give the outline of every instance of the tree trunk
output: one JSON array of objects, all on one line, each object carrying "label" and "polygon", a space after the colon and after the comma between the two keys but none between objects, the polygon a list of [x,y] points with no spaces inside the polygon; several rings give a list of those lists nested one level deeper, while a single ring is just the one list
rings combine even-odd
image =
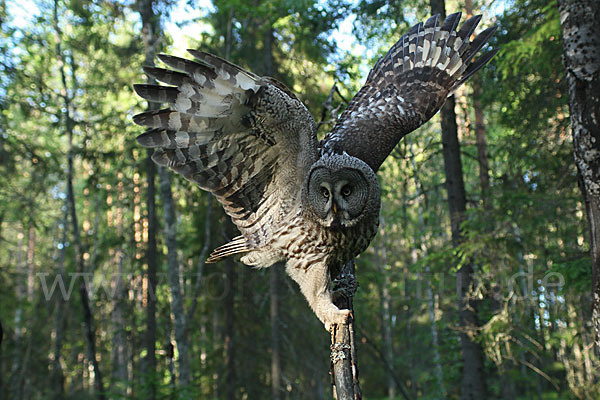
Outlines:
[{"label": "tree trunk", "polygon": [[[204,241],[198,260],[196,272],[196,279],[192,296],[192,301],[186,315],[186,331],[189,331],[190,327],[190,321],[192,321],[194,317],[198,303],[198,299],[201,289],[204,267],[210,244],[211,221],[212,213],[212,202],[213,204],[212,194],[206,192],[207,198],[207,205],[205,209]],[[205,330],[205,321],[203,323],[204,328]]]},{"label": "tree trunk", "polygon": [[[146,168],[146,175],[147,189],[146,198],[148,225],[148,241],[145,255],[147,267],[146,273],[147,285],[146,308],[146,331],[143,339],[146,355],[142,365],[143,375],[143,396],[149,400],[156,400],[156,341],[157,337],[156,330],[156,310],[157,302],[156,293],[158,281],[157,274],[158,257],[156,239],[157,226],[155,176],[156,178],[156,165],[151,159],[153,149],[147,149]],[[154,13],[152,6],[154,0],[139,0],[136,5],[142,21],[142,35],[144,43],[145,58],[144,65],[154,65],[154,60],[161,33],[159,19]],[[148,109],[157,109],[159,105],[149,102]],[[153,79],[148,77],[149,85],[157,82]]]},{"label": "tree trunk", "polygon": [[[483,350],[473,337],[479,324],[477,313],[477,302],[471,298],[470,293],[474,283],[472,261],[466,261],[456,273],[456,288],[458,304],[459,324],[459,331],[463,360],[463,366],[461,386],[461,400],[473,400],[486,398],[487,389],[485,379],[483,360],[484,360]],[[442,133],[443,151],[449,211],[451,223],[452,239],[454,247],[458,247],[464,239],[460,226],[465,219],[466,203],[466,196],[462,172],[462,165],[460,157],[460,147],[457,135],[456,121],[454,111],[454,98],[450,97],[442,110]]]},{"label": "tree trunk", "polygon": [[[378,272],[383,276],[380,294],[380,303],[382,331],[383,351],[386,359],[389,364],[393,366],[394,358],[392,332],[390,313],[392,299],[389,291],[390,283],[389,272],[387,268],[387,256],[385,226],[385,221],[382,213],[380,220],[380,231],[379,235],[381,244],[379,251],[379,261]],[[392,400],[396,398],[396,389],[395,378],[392,371],[387,371],[387,391],[389,399]]]},{"label": "tree trunk", "polygon": [[[480,98],[482,94],[482,82],[480,74],[476,74],[470,78],[471,86],[473,90],[472,97],[475,116],[475,129],[477,153],[477,157],[479,168],[479,174],[481,198],[485,210],[490,208],[488,195],[490,184],[488,155],[485,124],[484,121],[483,107]],[[468,19],[474,14],[473,0],[465,0],[465,7]]]},{"label": "tree trunk", "polygon": [[[73,139],[74,121],[71,115],[71,107],[69,93],[69,89],[67,85],[64,59],[62,53],[62,33],[59,26],[58,17],[58,0],[55,0],[53,10],[54,14],[55,42],[56,55],[58,59],[59,71],[62,84],[62,96],[64,104],[64,112],[62,120],[64,130],[68,138],[68,166],[66,183],[67,189],[67,199],[73,233],[74,253],[76,268],[77,272],[81,274],[85,273],[85,268],[84,253],[79,230],[76,206],[73,187],[74,171],[74,152]],[[87,280],[83,279],[79,283],[79,292],[83,310],[84,323],[85,329],[85,338],[87,345],[88,358],[92,365],[94,373],[94,384],[97,397],[101,400],[105,399],[102,373],[99,367],[99,363],[97,357],[95,338],[95,331],[88,292],[85,282]],[[72,76],[75,71],[71,71]]]},{"label": "tree trunk", "polygon": [[489,169],[488,152],[487,147],[486,132],[483,115],[483,108],[481,104],[480,97],[482,92],[481,79],[477,74],[471,78],[473,91],[473,106],[475,113],[475,129],[477,149],[477,155],[479,167],[479,173],[481,197],[484,208],[488,209],[490,208],[489,197],[489,190],[490,184]]},{"label": "tree trunk", "polygon": [[[16,311],[15,309],[13,324],[14,338],[14,354],[22,354],[24,351],[24,346],[22,334],[22,328],[24,304],[24,296],[25,290],[24,283],[23,246],[23,241],[24,235],[21,230],[18,235],[16,261],[16,271],[17,281],[15,285]],[[21,394],[23,389],[22,376],[19,372],[22,364],[22,357],[12,357],[10,375],[10,385],[12,396],[18,400],[23,396]]]},{"label": "tree trunk", "polygon": [[[426,281],[426,292],[430,325],[430,329],[432,340],[435,368],[437,395],[441,398],[446,398],[447,396],[443,378],[443,371],[440,354],[438,334],[436,324],[435,313],[436,309],[430,276],[430,269],[428,265],[425,269]],[[422,186],[419,180],[418,172],[412,145],[409,145],[410,157],[410,161],[413,168],[413,178],[417,193],[416,194],[418,201],[418,216],[419,232],[421,232],[421,236],[417,238],[419,245],[415,246],[414,253],[413,263],[418,262],[416,248],[420,249],[422,258],[427,255],[427,248],[424,243],[426,239],[422,236],[425,231],[425,226],[423,212],[424,204],[426,204],[425,195],[422,191]]]},{"label": "tree trunk", "polygon": [[156,338],[157,340],[156,325],[157,289],[158,280],[157,275],[157,266],[158,260],[156,239],[157,225],[155,194],[155,183],[156,167],[154,163],[151,159],[153,149],[148,149],[146,161],[147,185],[147,196],[146,200],[148,216],[148,242],[145,256],[147,265],[146,277],[147,281],[146,312],[146,331],[143,339],[146,352],[143,368],[144,392],[145,398],[152,400],[156,400]]},{"label": "tree trunk", "polygon": [[[105,399],[102,374],[100,370],[97,355],[95,340],[95,330],[88,292],[86,285],[87,279],[80,279],[78,290],[82,304],[85,330],[85,337],[88,349],[88,359],[92,365],[94,372],[94,385],[98,398],[101,400]],[[73,157],[72,130],[69,135],[68,169],[67,186],[67,199],[69,200],[70,218],[74,236],[74,250],[77,274],[85,274],[85,269],[84,252],[82,246],[78,224],[72,180],[74,176]]]},{"label": "tree trunk", "polygon": [[125,311],[124,310],[125,296],[127,289],[123,284],[123,264],[125,256],[119,249],[116,256],[118,268],[116,286],[114,289],[113,304],[113,309],[111,315],[111,319],[113,331],[112,340],[112,354],[111,359],[112,363],[111,384],[111,392],[121,397],[125,398],[127,394],[128,379],[127,362],[127,347],[126,322],[124,318]]},{"label": "tree trunk", "polygon": [[4,383],[3,378],[3,361],[2,363],[3,357],[2,345],[3,337],[3,327],[1,321],[0,322],[0,392],[5,393]]},{"label": "tree trunk", "polygon": [[[220,336],[220,309],[216,306],[212,308],[211,324],[212,326],[212,341],[211,339],[212,347],[212,353],[216,355],[220,353],[221,348],[221,344],[218,339]],[[214,368],[211,376],[212,380],[211,385],[211,395],[216,398],[220,398],[222,390],[220,385],[222,373],[221,368]]]},{"label": "tree trunk", "polygon": [[570,115],[573,137],[575,162],[577,166],[588,221],[592,272],[592,321],[595,333],[596,350],[600,355],[600,6],[596,0],[559,0],[558,4],[563,35],[564,59],[566,69]]},{"label": "tree trunk", "polygon": [[[461,399],[466,400],[482,399],[488,397],[483,364],[484,357],[482,348],[473,338],[479,323],[477,313],[477,303],[470,298],[470,293],[473,283],[473,265],[468,260],[456,273],[456,288],[458,304],[459,324],[459,334],[461,345],[463,361],[463,366],[461,386]],[[466,204],[466,194],[463,178],[460,148],[457,132],[454,97],[450,97],[441,110],[441,123],[444,165],[453,244],[456,248],[464,240],[460,227],[465,218]],[[445,15],[445,0],[431,0],[432,13],[439,13],[443,19]]]},{"label": "tree trunk", "polygon": [[278,263],[270,268],[270,309],[271,331],[271,391],[273,400],[279,400],[281,397],[281,378],[280,341],[280,328],[279,321],[280,317],[279,312],[279,290],[280,280],[279,276],[282,265]]},{"label": "tree trunk", "polygon": [[[60,295],[56,297],[56,307],[54,319],[54,341],[52,361],[52,369],[50,375],[50,385],[54,400],[59,400],[64,398],[64,375],[61,364],[62,350],[64,335],[66,328],[66,317],[68,303],[64,297]],[[62,222],[62,233],[60,241],[62,245],[60,249],[58,267],[59,278],[65,281],[67,276],[64,265],[66,254],[66,248],[68,225],[68,202],[65,201],[64,214]]]},{"label": "tree trunk", "polygon": [[[235,343],[234,339],[235,333],[235,315],[234,311],[235,303],[236,278],[235,273],[235,260],[231,257],[225,258],[225,279],[227,283],[225,296],[223,300],[223,304],[225,313],[224,334],[223,343],[224,347],[225,369],[224,375],[225,389],[225,400],[235,400],[235,392],[237,381],[235,365]],[[229,60],[231,56],[232,40],[232,30],[234,14],[233,7],[230,11],[227,26],[227,35],[225,43],[225,59]],[[224,237],[230,239],[234,237],[234,227],[230,218],[223,213],[225,219],[224,230]]]},{"label": "tree trunk", "polygon": [[175,207],[171,189],[171,176],[169,171],[165,168],[159,167],[159,172],[160,192],[164,210],[164,231],[167,250],[167,272],[169,284],[171,292],[171,311],[174,321],[175,338],[178,352],[179,382],[179,387],[184,388],[190,384],[190,376],[189,356],[186,329],[186,318],[184,309],[182,288],[180,282],[180,267],[177,256],[176,227]]},{"label": "tree trunk", "polygon": [[27,251],[27,299],[30,304],[32,304],[33,300],[35,285],[34,283],[35,279],[35,266],[34,262],[35,246],[35,229],[33,223],[34,222],[30,222],[29,231]]},{"label": "tree trunk", "polygon": [[[225,280],[227,284],[225,295],[223,300],[224,314],[224,337],[223,337],[225,369],[224,378],[225,389],[224,394],[226,400],[235,400],[237,381],[235,363],[236,348],[235,347],[235,302],[236,280],[235,268],[236,263],[232,257],[229,257],[224,260],[225,266]],[[229,239],[235,237],[233,224],[227,215],[223,215],[226,220],[225,227],[225,236]]]},{"label": "tree trunk", "polygon": [[[583,336],[579,336],[573,339],[571,346],[571,351],[573,359],[573,369],[576,385],[571,389],[574,393],[578,394],[583,398],[587,398],[592,397],[589,391],[590,386],[588,384],[585,379],[585,368],[580,342]],[[572,331],[576,332],[578,327],[577,312],[572,303],[567,303],[567,323]],[[593,385],[593,382],[588,383]]]}]

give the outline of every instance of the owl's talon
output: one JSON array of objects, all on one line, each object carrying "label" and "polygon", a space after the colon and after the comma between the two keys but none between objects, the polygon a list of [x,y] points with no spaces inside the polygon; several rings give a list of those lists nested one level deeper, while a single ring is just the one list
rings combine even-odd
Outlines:
[{"label": "owl's talon", "polygon": [[324,321],[325,329],[331,333],[334,325],[343,325],[347,323],[349,316],[352,316],[352,311],[348,309],[336,309],[332,314],[328,320]]}]

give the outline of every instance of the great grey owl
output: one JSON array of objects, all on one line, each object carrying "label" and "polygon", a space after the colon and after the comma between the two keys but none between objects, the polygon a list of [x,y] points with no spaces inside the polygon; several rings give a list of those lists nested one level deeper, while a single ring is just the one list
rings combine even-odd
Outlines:
[{"label": "great grey owl", "polygon": [[155,149],[152,159],[159,165],[168,167],[214,195],[242,234],[215,250],[207,261],[211,263],[231,254],[242,253],[241,261],[249,266],[266,267],[285,259],[287,274],[298,283],[311,308],[328,329],[334,324],[344,324],[351,311],[338,309],[332,302],[329,268],[347,262],[365,250],[377,232],[381,193],[375,173],[401,138],[431,118],[455,89],[492,58],[494,50],[472,60],[494,32],[494,28],[487,28],[471,42],[470,38],[481,17],[472,17],[457,30],[460,12],[447,17],[440,26],[437,15],[411,28],[372,68],[364,85],[352,100],[331,131],[321,142],[317,142],[315,121],[305,106],[287,87],[272,78],[260,77],[216,56],[198,50],[188,50],[196,61],[160,54],[160,60],[176,71],[152,67],[145,67],[145,73],[170,86],[135,85],[136,92],[148,101],[171,104],[169,108],[135,115],[134,122],[150,128],[136,139],[140,145]]}]

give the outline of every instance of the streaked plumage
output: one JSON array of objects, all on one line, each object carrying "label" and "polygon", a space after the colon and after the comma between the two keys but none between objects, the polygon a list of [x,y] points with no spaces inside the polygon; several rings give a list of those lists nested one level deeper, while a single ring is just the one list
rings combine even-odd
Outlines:
[{"label": "streaked plumage", "polygon": [[211,54],[190,49],[195,61],[164,55],[158,57],[169,67],[177,71],[151,67],[144,68],[147,74],[170,86],[136,85],[135,90],[142,97],[150,101],[170,104],[168,109],[146,112],[133,117],[136,123],[150,128],[137,139],[142,146],[156,148],[152,159],[160,165],[168,167],[214,195],[241,232],[241,236],[214,250],[208,261],[213,262],[231,254],[242,253],[242,263],[265,268],[280,260],[286,260],[286,271],[298,284],[313,310],[326,327],[345,321],[350,311],[338,309],[331,301],[329,267],[349,261],[366,249],[377,231],[380,202],[379,187],[375,173],[400,139],[432,117],[443,104],[448,95],[496,54],[492,50],[472,63],[473,58],[493,33],[494,28],[486,29],[470,43],[469,38],[480,20],[479,16],[471,18],[457,31],[460,13],[450,15],[439,27],[437,15],[415,26],[405,35],[376,63],[363,87],[352,100],[332,130],[321,143],[317,144],[315,122],[305,106],[282,84],[271,78],[262,78]]}]

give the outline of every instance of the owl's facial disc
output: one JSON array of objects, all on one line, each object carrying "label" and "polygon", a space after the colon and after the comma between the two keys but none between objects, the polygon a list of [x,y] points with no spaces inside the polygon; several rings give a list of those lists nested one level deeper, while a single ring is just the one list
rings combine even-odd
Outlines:
[{"label": "owl's facial disc", "polygon": [[337,178],[334,184],[334,200],[340,210],[338,212],[342,226],[349,227],[355,224],[363,214],[368,201],[369,193],[369,185],[362,173],[354,169],[348,168],[337,171]]},{"label": "owl's facial disc", "polygon": [[312,211],[319,220],[327,226],[333,223],[333,219],[329,212],[333,206],[333,187],[331,183],[330,171],[324,167],[320,167],[313,170],[309,179],[308,186],[308,202]]},{"label": "owl's facial disc", "polygon": [[308,184],[308,198],[311,209],[322,225],[332,228],[349,227],[357,223],[363,213],[367,203],[369,192],[369,185],[361,172],[352,168],[341,168],[332,170],[324,166],[313,169]]}]

